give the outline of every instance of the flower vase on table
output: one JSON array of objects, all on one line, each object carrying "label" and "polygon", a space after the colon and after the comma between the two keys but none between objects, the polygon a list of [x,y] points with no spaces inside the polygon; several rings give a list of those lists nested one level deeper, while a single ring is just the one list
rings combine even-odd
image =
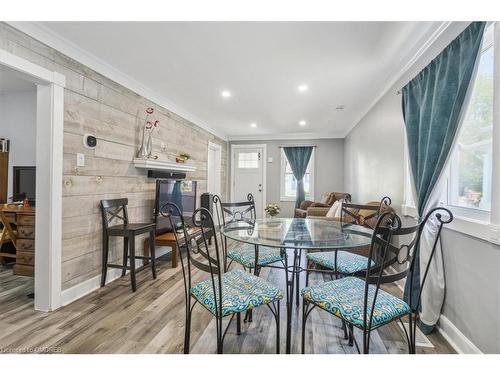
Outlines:
[{"label": "flower vase on table", "polygon": [[280,207],[276,204],[269,203],[265,208],[265,211],[267,214],[271,219],[271,220],[265,223],[264,227],[267,229],[272,229],[274,228],[279,229],[281,226],[281,222],[273,222],[272,219],[280,213]]}]

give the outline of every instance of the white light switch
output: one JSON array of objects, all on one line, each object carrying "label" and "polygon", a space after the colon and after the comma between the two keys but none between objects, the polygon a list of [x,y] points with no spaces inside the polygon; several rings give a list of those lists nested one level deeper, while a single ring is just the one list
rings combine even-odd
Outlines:
[{"label": "white light switch", "polygon": [[273,158],[272,157],[268,157],[268,163],[272,163],[273,162]]},{"label": "white light switch", "polygon": [[82,153],[77,153],[77,167],[84,167],[85,165],[85,155]]}]

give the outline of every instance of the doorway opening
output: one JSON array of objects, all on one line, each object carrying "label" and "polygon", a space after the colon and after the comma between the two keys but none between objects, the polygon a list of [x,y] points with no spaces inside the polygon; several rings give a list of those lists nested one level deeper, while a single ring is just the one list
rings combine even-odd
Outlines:
[{"label": "doorway opening", "polygon": [[[23,284],[22,277],[33,278],[26,284],[34,295],[34,309],[42,311],[51,311],[61,306],[61,254],[62,232],[62,174],[63,152],[63,122],[65,77],[0,49],[0,89],[2,104],[0,114],[0,142],[1,154],[0,172],[2,176],[0,191],[0,224],[3,241],[0,252],[15,253],[9,257],[3,256],[0,260],[4,263],[13,263],[11,273],[18,278],[14,284]],[[9,275],[3,266],[1,274],[5,277]]]}]

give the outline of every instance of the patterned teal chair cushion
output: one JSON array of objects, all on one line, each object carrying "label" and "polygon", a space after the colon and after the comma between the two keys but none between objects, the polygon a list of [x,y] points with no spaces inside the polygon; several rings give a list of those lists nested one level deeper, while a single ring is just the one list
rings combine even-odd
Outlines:
[{"label": "patterned teal chair cushion", "polygon": [[[232,260],[248,268],[255,268],[255,249],[254,245],[246,244],[233,248],[229,248],[227,251],[227,257]],[[272,263],[283,260],[279,248],[273,248],[261,246],[260,245],[258,255],[258,260],[259,266],[265,266]]]},{"label": "patterned teal chair cushion", "polygon": [[[282,299],[283,292],[270,283],[263,279],[240,270],[235,270],[223,274],[222,291],[222,314],[225,316],[244,311]],[[210,278],[197,284],[191,288],[191,295],[214,315],[216,314],[216,309],[212,279]],[[218,289],[218,282],[216,281],[216,289]],[[217,297],[220,292],[217,290]]]},{"label": "patterned teal chair cushion", "polygon": [[[301,293],[305,300],[360,328],[363,328],[363,314],[365,282],[355,277],[346,277],[322,284],[304,288]],[[375,306],[372,323],[372,329],[376,328],[397,318],[410,313],[410,308],[408,304],[402,300],[380,289],[379,290]],[[373,298],[376,289],[374,285],[369,286],[367,315],[369,320]]]},{"label": "patterned teal chair cushion", "polygon": [[[344,251],[338,251],[337,258],[337,271],[344,274],[352,274],[361,271],[366,270],[368,263],[368,257]],[[309,253],[307,256],[308,260],[328,269],[335,271],[335,250],[330,252],[323,252]],[[370,261],[371,266],[375,265],[374,261]]]}]

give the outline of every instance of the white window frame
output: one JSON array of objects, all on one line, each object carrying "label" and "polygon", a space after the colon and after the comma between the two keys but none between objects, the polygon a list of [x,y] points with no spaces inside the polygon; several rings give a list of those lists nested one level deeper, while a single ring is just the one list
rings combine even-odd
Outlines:
[{"label": "white window frame", "polygon": [[[285,195],[285,168],[286,158],[283,147],[280,150],[281,159],[280,176],[280,201],[285,201],[293,202],[296,200],[296,196],[289,196]],[[307,198],[314,201],[314,184],[315,176],[314,172],[315,160],[315,149],[313,146],[313,150],[311,154],[310,161],[310,194]]]},{"label": "white window frame", "polygon": [[[496,244],[500,244],[500,99],[500,24],[495,23],[494,36],[494,53],[495,57],[494,64],[493,128],[492,133],[493,153],[492,157],[491,200],[491,211],[487,212],[472,208],[460,207],[448,204],[450,169],[449,165],[445,172],[447,175],[446,188],[441,203],[451,210],[454,215],[454,219],[446,228],[459,232]],[[404,154],[404,201],[402,207],[402,211],[403,215],[417,218],[418,214],[417,210],[413,201],[414,192],[408,190],[413,188],[413,183],[408,183],[411,179],[411,173],[409,167],[409,163],[408,150],[405,131]]]}]

